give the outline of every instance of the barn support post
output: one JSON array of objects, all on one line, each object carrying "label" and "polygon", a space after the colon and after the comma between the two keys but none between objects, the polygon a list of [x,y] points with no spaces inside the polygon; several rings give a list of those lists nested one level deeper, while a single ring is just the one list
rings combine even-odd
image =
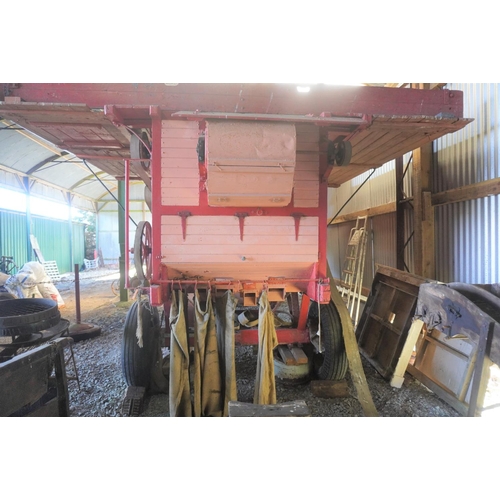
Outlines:
[{"label": "barn support post", "polygon": [[[434,210],[431,203],[432,175],[432,142],[429,143],[413,151],[413,171],[412,176],[414,231],[414,273],[423,277],[433,279],[435,276],[435,243],[434,220]],[[412,84],[412,87],[423,89],[429,88],[429,84]]]},{"label": "barn support post", "polygon": [[404,172],[403,157],[398,157],[395,161],[396,191],[396,239],[397,269],[404,271],[404,255],[405,235],[404,212],[405,208],[403,203],[404,199],[404,192],[403,188]]},{"label": "barn support post", "polygon": [[70,268],[72,270],[74,266],[73,243],[73,235],[72,212],[72,200],[73,196],[68,191],[67,195],[68,209],[68,214],[69,246]]},{"label": "barn support post", "polygon": [[33,253],[31,242],[31,204],[30,193],[31,189],[29,177],[23,177],[22,180],[24,188],[26,192],[26,230],[27,252],[27,258],[26,262],[30,262],[32,259],[32,251]]},{"label": "barn support post", "polygon": [[129,236],[125,234],[125,212],[124,208],[126,203],[125,196],[125,181],[121,180],[118,180],[118,202],[119,235],[120,255],[119,260],[120,282],[120,301],[124,302],[128,301],[128,291],[125,287],[125,276],[126,272],[125,265],[125,253],[127,250],[127,246],[126,242]]}]

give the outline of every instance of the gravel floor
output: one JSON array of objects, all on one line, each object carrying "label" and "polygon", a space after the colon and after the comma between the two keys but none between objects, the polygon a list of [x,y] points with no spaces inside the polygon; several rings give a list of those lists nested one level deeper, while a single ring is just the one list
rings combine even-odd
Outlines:
[{"label": "gravel floor", "polygon": [[[111,291],[111,284],[117,277],[116,271],[103,270],[81,274],[82,312],[82,322],[94,324],[102,328],[100,337],[75,343],[73,347],[80,384],[80,390],[75,380],[69,382],[71,416],[80,417],[88,416],[113,417],[122,416],[121,406],[126,390],[126,386],[122,377],[120,351],[123,326],[128,304],[121,304]],[[453,417],[460,416],[456,411],[410,376],[401,389],[392,388],[363,358],[365,372],[374,403],[380,415],[386,417]],[[363,417],[362,408],[355,396],[356,392],[348,374],[347,379],[352,397],[329,399],[317,398],[311,392],[309,384],[291,386],[277,380],[278,402],[305,400],[313,417]],[[236,347],[236,362],[238,401],[252,402],[256,369],[256,358],[251,347]],[[145,417],[168,416],[168,397],[165,393],[146,396],[145,408],[141,416]],[[69,275],[57,286],[66,303],[61,316],[74,322],[73,277]],[[73,368],[68,364],[70,375]]]}]

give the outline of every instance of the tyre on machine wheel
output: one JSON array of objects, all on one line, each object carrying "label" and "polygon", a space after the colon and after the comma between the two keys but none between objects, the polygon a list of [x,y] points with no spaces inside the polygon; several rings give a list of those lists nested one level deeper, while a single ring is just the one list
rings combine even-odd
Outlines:
[{"label": "tyre on machine wheel", "polygon": [[[328,304],[320,304],[321,328],[321,342],[323,349],[322,353],[316,355],[315,364],[315,372],[317,377],[322,380],[341,380],[345,378],[348,367],[348,362],[343,337],[340,317],[334,304],[331,300]],[[311,301],[308,323],[311,335],[315,335],[318,330],[318,303]]]},{"label": "tyre on machine wheel", "polygon": [[131,306],[126,316],[122,344],[122,369],[125,380],[128,386],[133,386],[144,387],[148,389],[151,383],[152,373],[160,347],[160,321],[157,308],[149,306],[145,301],[140,303],[142,316],[143,348],[139,347],[136,335],[138,315],[138,302],[136,301]]}]

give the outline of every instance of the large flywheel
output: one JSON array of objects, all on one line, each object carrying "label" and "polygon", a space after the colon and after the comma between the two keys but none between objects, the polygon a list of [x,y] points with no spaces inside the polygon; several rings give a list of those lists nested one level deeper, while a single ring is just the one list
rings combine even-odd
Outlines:
[{"label": "large flywheel", "polygon": [[151,224],[147,221],[142,221],[137,225],[134,243],[134,260],[137,276],[141,282],[147,285],[151,279],[152,275],[152,233]]}]

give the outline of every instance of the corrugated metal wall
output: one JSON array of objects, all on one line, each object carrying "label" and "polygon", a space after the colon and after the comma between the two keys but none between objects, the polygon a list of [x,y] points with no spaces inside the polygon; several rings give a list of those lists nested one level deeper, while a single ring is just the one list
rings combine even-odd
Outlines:
[{"label": "corrugated metal wall", "polygon": [[[436,278],[446,282],[457,281],[468,283],[500,283],[500,195],[436,207]],[[437,161],[434,178],[434,193],[500,177],[500,84],[474,83],[476,84],[451,84],[447,88],[464,91],[464,117],[475,118],[474,122],[455,134],[445,136],[434,143],[435,157]]]},{"label": "corrugated metal wall", "polygon": [[[97,225],[98,229],[97,242],[97,246],[101,249],[105,265],[118,265],[120,254],[119,239],[118,204],[115,202],[108,202],[104,208],[98,212],[98,218]],[[137,223],[143,220],[152,221],[151,213],[145,202],[139,201],[130,201],[130,217]],[[133,248],[135,239],[136,225],[130,220],[129,227],[128,249]]]},{"label": "corrugated metal wall", "polygon": [[[469,283],[500,283],[500,195],[435,207],[436,258],[436,279],[446,282],[459,281]],[[434,193],[500,177],[500,84],[449,84],[447,88],[464,91],[464,118],[474,118],[474,122],[454,134],[449,134],[434,142],[434,176],[432,189]],[[385,204],[395,200],[395,184],[394,161],[379,168],[342,211],[341,215]],[[369,273],[376,263],[396,266],[395,230],[395,214],[372,217],[373,235],[372,248],[367,250],[367,260],[365,265],[364,286],[369,287],[372,277]],[[329,238],[328,257],[334,277],[340,278],[350,228],[354,226],[354,221],[329,227]],[[329,189],[329,218],[333,217],[368,176],[368,172],[335,189]],[[405,239],[408,243],[405,249],[405,260],[409,272],[413,272],[412,221],[411,207],[407,204],[405,212]],[[406,196],[412,197],[411,179],[412,169],[410,152],[403,159],[404,167],[408,169],[403,183]]]},{"label": "corrugated metal wall", "polygon": [[5,256],[12,257],[20,268],[26,261],[28,256],[27,243],[27,224],[25,214],[10,211],[0,210],[0,255]]},{"label": "corrugated metal wall", "polygon": [[[395,201],[395,162],[391,161],[375,171],[367,182],[360,188],[362,184],[371,174],[371,170],[353,179],[338,188],[329,190],[329,220],[335,216],[347,200],[348,203],[338,215],[346,214],[389,203]],[[395,213],[370,218],[368,224],[368,235],[365,265],[363,279],[363,286],[369,288],[373,279],[377,264],[396,267],[396,243],[395,232],[396,220]],[[328,230],[328,259],[332,273],[335,278],[341,278],[343,269],[345,265],[345,258],[350,231],[356,225],[355,220],[341,224],[331,225]],[[359,187],[359,191],[349,200]]]},{"label": "corrugated metal wall", "polygon": [[[31,216],[31,232],[36,237],[45,260],[56,260],[60,274],[73,271],[70,255],[70,235],[68,222],[36,216]],[[0,255],[13,256],[16,263],[20,268],[29,259],[34,261],[34,256],[28,257],[28,244],[26,215],[22,213],[0,210]],[[85,225],[78,223],[72,223],[72,231],[73,263],[83,264],[84,250],[84,235]]]}]

